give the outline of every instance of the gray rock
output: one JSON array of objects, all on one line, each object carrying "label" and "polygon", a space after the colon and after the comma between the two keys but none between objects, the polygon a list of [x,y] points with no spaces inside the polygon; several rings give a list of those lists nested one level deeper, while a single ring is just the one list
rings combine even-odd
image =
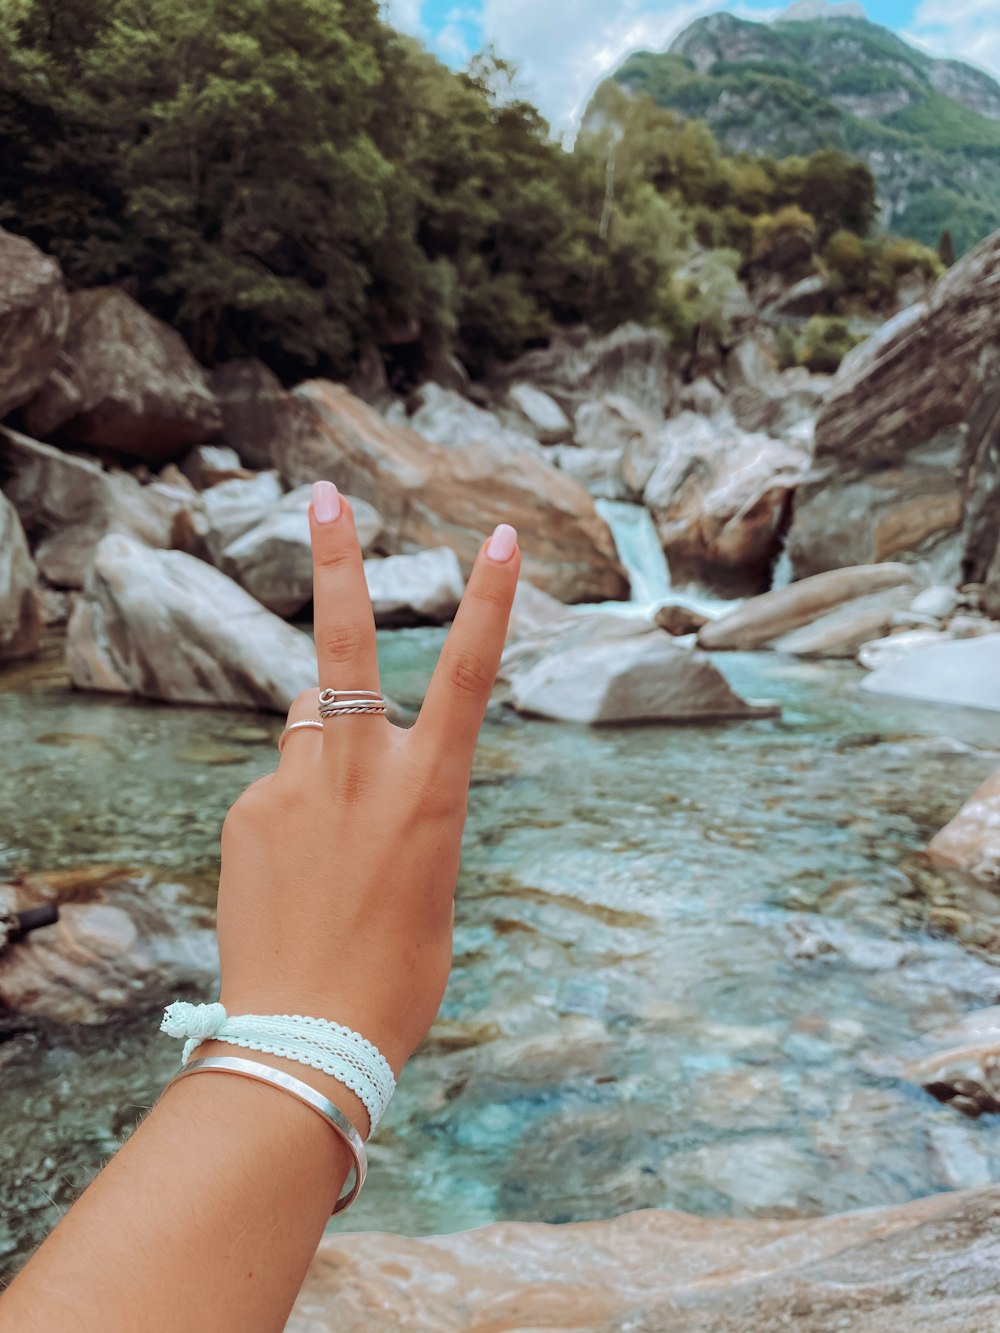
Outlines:
[{"label": "gray rock", "polygon": [[[601,493],[607,498],[640,498],[656,464],[663,445],[663,425],[655,421],[626,397],[607,393],[602,398],[584,403],[577,410],[574,423],[575,442],[585,451],[604,454],[609,460],[605,465],[606,485]],[[561,465],[571,471],[569,456],[564,450],[560,457]]]},{"label": "gray rock", "polygon": [[454,617],[464,591],[464,582],[457,556],[448,548],[437,548],[410,555],[400,555],[365,561],[365,575],[377,625],[381,627],[430,623],[445,623]]},{"label": "gray rock", "polygon": [[720,388],[709,378],[702,376],[682,388],[679,396],[678,407],[681,412],[689,411],[708,417],[712,417],[722,410],[724,402],[723,394]]},{"label": "gray rock", "polygon": [[31,241],[0,229],[0,419],[30,400],[54,370],[69,325],[69,301],[63,286],[62,273],[58,261],[44,255]]},{"label": "gray rock", "polygon": [[517,426],[543,444],[557,444],[565,442],[571,438],[573,431],[569,418],[556,401],[542,390],[524,382],[518,382],[508,389],[505,401],[506,408],[513,413]]},{"label": "gray rock", "polygon": [[17,511],[4,494],[0,491],[0,661],[32,656],[41,644],[43,626],[42,599],[38,576]]},{"label": "gray rock", "polygon": [[[283,617],[293,616],[313,599],[313,564],[308,515],[312,487],[303,486],[287,494],[263,520],[236,538],[220,552],[219,567],[270,610]],[[373,508],[364,501],[349,496],[363,553],[369,555],[375,548],[382,530],[381,519]]]},{"label": "gray rock", "polygon": [[774,640],[770,646],[777,651],[808,658],[853,658],[864,644],[888,632],[898,610],[908,605],[912,595],[912,587],[904,585],[894,588],[884,588],[845,603],[821,616],[812,622]]},{"label": "gray rock", "polygon": [[1000,887],[1000,769],[974,793],[955,816],[932,840],[928,848],[930,859],[940,866],[959,870],[995,888]]},{"label": "gray rock", "polygon": [[204,491],[222,482],[237,479],[249,480],[253,475],[243,465],[235,450],[225,445],[197,445],[181,463],[180,471],[198,491]]},{"label": "gray rock", "polygon": [[545,457],[537,439],[524,430],[512,428],[494,414],[476,406],[458,393],[429,382],[418,390],[411,401],[415,408],[409,422],[411,428],[435,443],[450,449],[464,449],[478,441],[512,450],[525,450],[538,457]]},{"label": "gray rock", "polygon": [[862,687],[871,692],[1000,711],[1000,633],[986,636],[928,646],[878,668],[863,680]]},{"label": "gray rock", "polygon": [[28,433],[43,438],[58,430],[77,444],[152,462],[163,462],[180,456],[194,444],[211,441],[221,433],[222,417],[204,373],[177,332],[148,313],[120,289],[102,288],[75,293],[70,299],[70,323],[63,350],[63,380],[45,386],[24,410]]},{"label": "gray rock", "polygon": [[921,628],[891,634],[886,637],[876,639],[861,645],[856,656],[859,664],[868,670],[873,671],[892,662],[901,660],[913,652],[931,645],[950,641],[950,636],[945,630]]},{"label": "gray rock", "polygon": [[562,622],[574,614],[562,603],[523,578],[518,581],[508,627],[507,644],[512,643]]},{"label": "gray rock", "polygon": [[172,544],[177,548],[219,566],[226,548],[276,511],[284,493],[277,472],[269,471],[253,475],[250,479],[238,479],[222,482],[203,493],[196,507],[188,507],[174,526]]},{"label": "gray rock", "polygon": [[154,551],[123,535],[109,535],[100,542],[85,592],[73,609],[67,637],[67,667],[76,688],[131,694],[154,700],[253,708],[284,714],[297,694],[316,685],[316,658],[310,638],[279,619],[218,570],[179,551]]},{"label": "gray rock", "polygon": [[738,696],[704,654],[678,647],[670,635],[655,630],[610,640],[556,645],[533,664],[506,670],[512,707],[523,713],[591,725],[638,722],[668,722],[713,718],[773,715],[774,707],[749,703]]},{"label": "gray rock", "polygon": [[9,430],[0,430],[0,462],[8,476],[5,489],[19,514],[33,548],[38,569],[49,583],[62,588],[82,588],[98,543],[108,532],[122,532],[158,549],[171,546],[173,523],[197,501],[189,490],[156,482],[143,486],[129,472],[104,470],[92,459],[56,449]]},{"label": "gray rock", "polygon": [[814,576],[752,598],[703,627],[699,634],[699,646],[711,650],[750,650],[762,647],[802,626],[808,625],[833,609],[855,599],[888,588],[903,587],[913,591],[913,572],[903,564],[882,564],[848,568]]},{"label": "gray rock", "polygon": [[316,430],[314,415],[303,401],[285,390],[275,375],[258,360],[240,360],[224,364],[211,373],[210,386],[220,406],[222,417],[221,443],[233,449],[245,466],[255,470],[277,469],[287,485],[297,485],[307,478],[287,476],[289,461]]},{"label": "gray rock", "polygon": [[610,500],[623,500],[632,495],[621,476],[620,459],[610,452],[595,448],[582,448],[572,445],[559,445],[550,450],[559,469],[580,483],[593,497]]},{"label": "gray rock", "polygon": [[930,616],[939,620],[947,619],[957,610],[960,600],[958,592],[952,587],[945,585],[935,585],[921,591],[913,601],[910,609],[917,614]]}]

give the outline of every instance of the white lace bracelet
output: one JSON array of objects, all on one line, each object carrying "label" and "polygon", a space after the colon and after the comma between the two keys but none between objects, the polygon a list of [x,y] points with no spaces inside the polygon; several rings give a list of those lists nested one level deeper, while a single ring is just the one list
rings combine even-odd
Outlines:
[{"label": "white lace bracelet", "polygon": [[369,1113],[370,1134],[374,1133],[395,1090],[395,1079],[387,1060],[372,1043],[347,1027],[320,1019],[298,1015],[229,1015],[221,1003],[199,1005],[178,1001],[167,1006],[160,1030],[175,1038],[187,1038],[181,1062],[186,1065],[195,1049],[204,1041],[213,1040],[261,1053],[268,1053],[312,1067],[338,1080],[359,1097]]}]

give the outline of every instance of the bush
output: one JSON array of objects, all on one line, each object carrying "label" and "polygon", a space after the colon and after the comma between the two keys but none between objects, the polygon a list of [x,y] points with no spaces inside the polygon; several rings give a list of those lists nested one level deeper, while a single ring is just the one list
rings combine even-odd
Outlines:
[{"label": "bush", "polygon": [[798,348],[796,358],[798,364],[804,366],[814,373],[835,373],[845,356],[864,339],[860,336],[853,334],[845,320],[833,317],[817,316],[810,319]]}]

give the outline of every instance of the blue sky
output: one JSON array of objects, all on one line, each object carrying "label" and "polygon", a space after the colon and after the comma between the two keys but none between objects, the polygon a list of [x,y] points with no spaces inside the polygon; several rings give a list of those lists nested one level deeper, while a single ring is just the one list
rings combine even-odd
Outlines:
[{"label": "blue sky", "polygon": [[[390,22],[419,36],[447,62],[457,66],[489,42],[521,69],[521,85],[559,130],[571,131],[595,84],[630,51],[638,48],[663,49],[681,29],[699,15],[722,9],[750,18],[770,19],[786,6],[762,0],[734,0],[727,4],[714,0],[385,0]],[[996,0],[863,0],[869,19],[894,30],[934,54],[966,59],[1000,76],[1000,3]]]}]

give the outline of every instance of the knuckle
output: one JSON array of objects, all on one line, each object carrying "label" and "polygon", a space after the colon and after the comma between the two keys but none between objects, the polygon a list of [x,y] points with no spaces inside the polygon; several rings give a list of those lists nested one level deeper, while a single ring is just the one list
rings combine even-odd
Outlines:
[{"label": "knuckle", "polygon": [[325,571],[334,571],[342,569],[352,564],[356,557],[356,551],[350,547],[337,544],[328,546],[321,545],[315,555],[315,563],[318,568]]},{"label": "knuckle", "polygon": [[474,653],[464,650],[451,654],[447,662],[447,676],[452,686],[458,691],[464,694],[481,696],[490,692],[494,681],[494,673],[482,659]]},{"label": "knuckle", "polygon": [[511,600],[510,595],[507,589],[499,586],[491,580],[481,580],[471,586],[467,593],[473,601],[491,609],[506,612]]},{"label": "knuckle", "polygon": [[358,627],[348,624],[341,624],[322,631],[319,636],[319,648],[324,658],[334,664],[345,664],[353,661],[360,655],[363,645],[363,635]]}]

